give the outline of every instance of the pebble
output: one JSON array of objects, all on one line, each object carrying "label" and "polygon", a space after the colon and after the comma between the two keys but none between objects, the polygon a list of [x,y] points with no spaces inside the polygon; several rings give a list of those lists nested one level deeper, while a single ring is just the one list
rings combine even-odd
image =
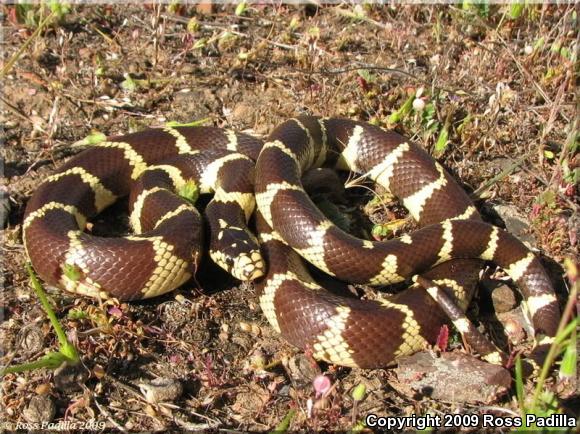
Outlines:
[{"label": "pebble", "polygon": [[521,211],[516,206],[510,205],[498,205],[493,206],[493,209],[501,218],[504,221],[507,231],[515,236],[529,248],[533,248],[535,245],[535,239],[530,233],[530,229],[529,218],[521,213]]},{"label": "pebble", "polygon": [[513,309],[517,304],[517,300],[514,291],[507,284],[501,283],[491,292],[491,297],[495,312],[500,313],[507,312]]},{"label": "pebble", "polygon": [[304,354],[300,353],[294,357],[290,358],[288,362],[288,371],[294,380],[298,383],[310,383],[320,374],[320,370],[318,365],[314,366],[311,361]]},{"label": "pebble", "polygon": [[413,399],[424,397],[447,402],[476,404],[480,403],[487,404],[492,403],[509,390],[511,383],[511,375],[506,369],[500,366],[487,363],[466,354],[458,352],[448,353],[442,353],[439,357],[431,351],[424,351],[400,359],[398,367],[394,370],[398,379],[389,383],[401,393]]},{"label": "pebble", "polygon": [[182,383],[175,379],[159,377],[147,383],[142,383],[138,385],[147,402],[151,404],[155,404],[159,402],[173,402],[181,396],[183,392],[183,388]]},{"label": "pebble", "polygon": [[53,420],[56,413],[56,406],[52,398],[48,395],[37,395],[32,398],[27,407],[23,411],[23,416],[26,421],[32,423],[37,423],[50,422]]}]

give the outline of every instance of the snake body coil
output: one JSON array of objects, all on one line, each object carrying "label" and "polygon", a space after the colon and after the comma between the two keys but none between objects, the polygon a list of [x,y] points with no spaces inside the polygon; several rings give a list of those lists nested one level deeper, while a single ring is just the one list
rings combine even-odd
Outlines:
[{"label": "snake body coil", "polygon": [[[190,202],[175,193],[194,183],[203,192],[216,193],[205,211],[211,229],[210,256],[238,279],[256,280],[260,303],[269,323],[291,343],[311,351],[315,358],[347,366],[382,367],[435,341],[441,325],[447,321],[444,301],[417,284],[396,295],[372,300],[347,299],[327,292],[310,277],[302,258],[330,275],[355,283],[380,285],[410,280],[433,283],[465,311],[483,259],[500,265],[522,289],[540,347],[548,346],[556,332],[560,314],[552,286],[538,259],[513,235],[483,222],[466,194],[445,170],[424,151],[400,135],[366,124],[343,119],[325,119],[304,116],[284,122],[263,143],[249,136],[208,127],[155,129],[113,138],[74,157],[35,192],[28,205],[24,222],[25,247],[37,272],[46,282],[83,295],[133,300],[155,296],[173,290],[192,277],[202,252],[200,216]],[[302,173],[325,164],[357,172],[383,186],[400,199],[421,228],[396,240],[377,242],[357,239],[341,231],[319,211],[302,188]],[[122,238],[99,238],[83,232],[86,221],[119,198],[130,193],[131,223],[137,234]],[[246,226],[256,204],[257,239]],[[461,329],[463,320],[453,322]]]}]

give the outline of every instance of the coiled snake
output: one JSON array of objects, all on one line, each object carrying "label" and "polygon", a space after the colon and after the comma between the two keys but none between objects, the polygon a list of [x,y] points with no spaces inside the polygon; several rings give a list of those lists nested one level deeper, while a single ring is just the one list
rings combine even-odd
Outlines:
[{"label": "coiled snake", "polygon": [[[541,350],[554,339],[560,315],[553,288],[539,260],[511,234],[483,222],[466,194],[445,170],[423,150],[400,135],[365,123],[344,119],[301,116],[278,126],[264,142],[247,135],[209,127],[165,127],[111,138],[75,156],[38,188],[28,203],[23,225],[26,250],[38,274],[48,283],[85,296],[131,300],[154,297],[177,288],[193,276],[202,254],[202,218],[185,193],[193,184],[203,193],[215,193],[204,211],[210,227],[210,258],[240,280],[255,280],[261,307],[270,324],[292,344],[311,351],[315,358],[342,365],[369,368],[389,365],[398,357],[409,354],[436,340],[439,329],[449,315],[461,332],[472,333],[461,313],[469,303],[482,261],[491,261],[502,267],[522,290]],[[399,198],[422,228],[396,239],[383,242],[360,240],[340,230],[318,210],[301,186],[302,173],[323,165],[345,168],[370,178]],[[302,258],[330,275],[349,282],[382,285],[413,279],[417,284],[393,296],[364,300],[338,296],[323,289],[311,278]],[[86,222],[122,196],[130,195],[130,222],[136,234],[119,238],[99,238],[84,231]],[[246,227],[256,205],[256,236]]]}]

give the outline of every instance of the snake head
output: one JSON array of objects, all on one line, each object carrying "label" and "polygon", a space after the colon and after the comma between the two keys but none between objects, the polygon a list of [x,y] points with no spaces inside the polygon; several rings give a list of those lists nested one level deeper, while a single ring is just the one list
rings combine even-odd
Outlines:
[{"label": "snake head", "polygon": [[211,247],[209,252],[212,260],[225,270],[236,278],[243,281],[249,281],[254,280],[264,275],[265,269],[265,263],[260,252],[258,242],[254,235],[242,228],[232,227],[227,227],[221,229],[216,237],[212,237]]}]

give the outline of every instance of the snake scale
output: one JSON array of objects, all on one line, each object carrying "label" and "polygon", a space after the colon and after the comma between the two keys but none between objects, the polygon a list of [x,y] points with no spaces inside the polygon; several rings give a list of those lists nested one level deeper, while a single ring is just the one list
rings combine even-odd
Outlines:
[{"label": "snake scale", "polygon": [[[209,254],[214,261],[240,280],[254,280],[261,307],[272,327],[291,343],[312,353],[314,358],[346,366],[368,368],[388,366],[401,356],[410,354],[436,341],[441,326],[450,319],[466,335],[472,332],[463,314],[469,302],[483,261],[491,261],[503,268],[522,290],[528,312],[534,326],[538,351],[544,351],[556,334],[560,313],[552,285],[539,260],[517,239],[505,231],[482,221],[466,193],[433,157],[403,136],[366,123],[345,119],[302,116],[280,124],[264,142],[236,131],[207,127],[165,127],[112,137],[73,157],[34,192],[27,206],[23,224],[25,248],[34,268],[45,282],[84,296],[133,300],[155,297],[175,289],[192,278],[202,256],[203,232],[202,217],[184,192],[194,185],[202,193],[214,193],[204,212],[209,226]],[[420,229],[396,239],[381,242],[358,239],[342,231],[320,212],[304,190],[300,180],[305,171],[325,165],[353,171],[379,184],[398,198],[417,222]],[[324,290],[310,275],[304,260],[330,275],[347,282],[378,285],[414,280],[409,288],[394,295],[367,299],[349,298]],[[86,222],[118,199],[128,195],[133,236],[100,238],[85,231]],[[256,231],[247,227],[254,214]],[[489,360],[497,362],[497,354],[490,350]]]}]

